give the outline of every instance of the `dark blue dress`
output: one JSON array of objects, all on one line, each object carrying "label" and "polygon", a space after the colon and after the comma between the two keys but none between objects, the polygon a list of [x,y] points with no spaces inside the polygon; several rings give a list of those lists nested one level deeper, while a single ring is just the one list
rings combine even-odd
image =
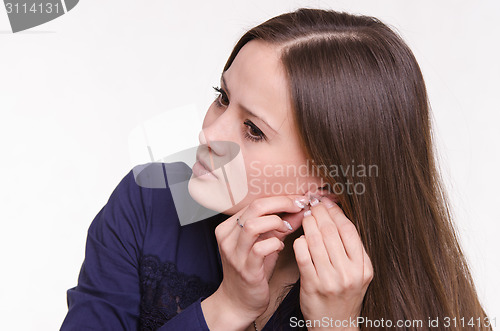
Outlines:
[{"label": "dark blue dress", "polygon": [[[134,176],[133,169],[124,177],[93,221],[88,230],[85,257],[78,279],[78,285],[67,291],[68,312],[60,330],[208,330],[200,305],[201,301],[215,291],[222,280],[222,267],[214,230],[217,225],[229,216],[221,214],[213,215],[201,221],[181,226],[168,184],[162,188],[150,188],[141,184],[152,180],[159,174],[177,174],[182,178],[189,178],[191,169],[182,163],[151,163],[141,166],[140,176]],[[265,330],[289,330],[289,319],[293,311],[282,307],[290,306],[291,297],[297,297],[297,284],[286,296],[280,307],[266,324]]]}]

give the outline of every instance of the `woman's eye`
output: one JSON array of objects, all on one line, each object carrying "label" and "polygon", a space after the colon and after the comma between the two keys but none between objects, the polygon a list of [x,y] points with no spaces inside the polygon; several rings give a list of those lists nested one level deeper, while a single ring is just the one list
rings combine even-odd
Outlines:
[{"label": "woman's eye", "polygon": [[244,122],[244,123],[247,129],[246,129],[244,133],[246,138],[252,141],[257,142],[261,141],[266,140],[266,137],[264,133],[252,122],[248,120]]},{"label": "woman's eye", "polygon": [[227,95],[224,90],[218,87],[213,87],[217,94],[216,95],[216,102],[219,107],[227,107],[229,104],[229,100]]},{"label": "woman's eye", "polygon": [[[243,134],[244,133],[245,138],[251,141],[256,142],[262,141],[267,139],[264,133],[250,120],[246,120],[244,123],[245,127]],[[216,92],[216,97],[215,102],[218,108],[225,108],[229,106],[229,99],[226,92],[222,88],[218,87],[212,87]]]}]

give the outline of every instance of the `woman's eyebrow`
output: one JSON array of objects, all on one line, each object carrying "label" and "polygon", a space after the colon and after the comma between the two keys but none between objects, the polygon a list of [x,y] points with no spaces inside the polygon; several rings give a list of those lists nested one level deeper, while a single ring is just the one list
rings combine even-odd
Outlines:
[{"label": "woman's eyebrow", "polygon": [[[276,134],[278,134],[278,132],[265,120],[261,117],[257,115],[249,109],[240,103],[239,106],[243,112],[252,117],[254,117],[258,119],[263,122],[266,126]],[[222,74],[221,79],[221,87],[226,90],[228,97],[230,96],[230,92],[228,86],[224,77],[224,74]]]}]

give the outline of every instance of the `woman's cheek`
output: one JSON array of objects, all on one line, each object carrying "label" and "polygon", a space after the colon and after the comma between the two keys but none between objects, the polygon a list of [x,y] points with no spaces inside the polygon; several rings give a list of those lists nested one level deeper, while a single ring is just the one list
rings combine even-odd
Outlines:
[{"label": "woman's cheek", "polygon": [[251,161],[253,162],[248,163],[246,167],[247,168],[248,190],[248,195],[254,197],[254,198],[261,197],[265,196],[264,189],[265,181],[265,176],[263,172],[263,169],[259,163],[260,162]]},{"label": "woman's cheek", "polygon": [[255,161],[247,165],[247,172],[249,195],[256,197],[275,196],[280,195],[303,194],[298,186],[301,186],[302,178],[295,176],[288,176],[278,170],[284,166],[278,165],[265,164],[262,162]]}]

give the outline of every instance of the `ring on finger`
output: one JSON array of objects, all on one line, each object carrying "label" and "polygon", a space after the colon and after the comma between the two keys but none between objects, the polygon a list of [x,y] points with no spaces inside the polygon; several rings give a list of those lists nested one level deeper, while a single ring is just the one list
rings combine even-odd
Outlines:
[{"label": "ring on finger", "polygon": [[238,216],[236,219],[236,222],[240,228],[243,228],[243,223],[240,222],[240,218]]}]

